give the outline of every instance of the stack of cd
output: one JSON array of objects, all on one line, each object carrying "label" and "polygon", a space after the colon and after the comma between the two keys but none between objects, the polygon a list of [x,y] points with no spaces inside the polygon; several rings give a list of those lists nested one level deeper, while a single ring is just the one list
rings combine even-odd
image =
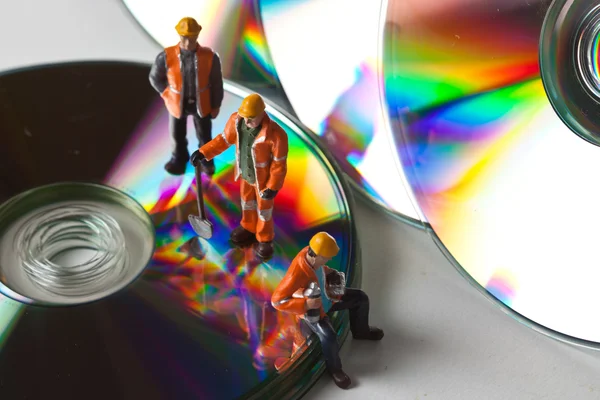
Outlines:
[{"label": "stack of cd", "polygon": [[[242,208],[235,173],[236,152],[228,150],[217,158],[215,175],[197,181],[191,164],[181,176],[169,175],[163,167],[171,155],[168,111],[148,82],[150,66],[124,63],[72,63],[0,74],[0,148],[3,154],[0,205],[0,394],[32,398],[54,395],[87,398],[91,387],[97,397],[204,398],[297,398],[304,393],[325,369],[317,342],[283,368],[275,368],[276,360],[292,356],[296,320],[274,310],[269,298],[293,259],[317,231],[328,231],[342,249],[329,266],[342,273],[348,286],[360,285],[360,259],[348,183],[373,204],[411,224],[428,230],[445,255],[473,285],[517,319],[552,337],[593,348],[600,347],[600,327],[589,317],[598,301],[594,286],[598,273],[594,228],[600,221],[595,205],[600,199],[593,172],[600,169],[600,1],[532,0],[400,0],[378,1],[309,0],[295,1],[123,0],[135,19],[163,48],[179,41],[174,25],[182,16],[193,16],[203,27],[199,41],[219,52],[226,81],[224,102],[211,130],[217,135],[245,96],[255,91],[266,97],[269,116],[283,127],[289,138],[288,174],[274,209],[276,239],[274,258],[262,262],[251,249],[231,245],[228,234],[238,225]],[[187,218],[200,212],[195,200],[200,187],[214,232],[210,239],[198,238]],[[87,252],[88,257],[64,268],[70,249]],[[349,329],[338,312],[332,319],[341,340]],[[198,144],[190,140],[188,151],[193,152]]]}]

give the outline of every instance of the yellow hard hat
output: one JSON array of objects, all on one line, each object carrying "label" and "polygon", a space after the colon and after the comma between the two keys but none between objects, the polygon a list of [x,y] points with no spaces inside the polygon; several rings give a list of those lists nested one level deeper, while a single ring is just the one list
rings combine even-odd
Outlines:
[{"label": "yellow hard hat", "polygon": [[244,98],[241,105],[238,110],[239,115],[244,118],[253,118],[257,116],[265,110],[265,105],[263,100],[261,96],[255,93],[254,93]]},{"label": "yellow hard hat", "polygon": [[327,258],[331,258],[335,256],[340,250],[335,240],[332,236],[325,232],[319,232],[312,237],[310,241],[309,246],[316,254]]},{"label": "yellow hard hat", "polygon": [[184,17],[178,23],[175,28],[177,32],[180,36],[198,36],[202,28],[197,22],[194,18],[188,17]]}]

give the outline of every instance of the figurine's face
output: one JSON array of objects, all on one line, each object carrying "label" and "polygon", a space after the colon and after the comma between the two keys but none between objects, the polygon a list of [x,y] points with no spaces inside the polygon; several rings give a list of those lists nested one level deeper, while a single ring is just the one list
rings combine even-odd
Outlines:
[{"label": "figurine's face", "polygon": [[196,48],[198,36],[180,36],[180,47],[186,50],[193,50]]},{"label": "figurine's face", "polygon": [[244,118],[244,121],[247,127],[248,126],[250,128],[255,128],[259,126],[264,116],[264,112],[262,112],[262,113],[255,117],[251,118]]}]

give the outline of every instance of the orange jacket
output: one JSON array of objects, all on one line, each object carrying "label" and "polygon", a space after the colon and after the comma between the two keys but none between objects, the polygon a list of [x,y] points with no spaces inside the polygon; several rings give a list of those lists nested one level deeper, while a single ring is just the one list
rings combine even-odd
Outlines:
[{"label": "orange jacket", "polygon": [[[182,100],[183,83],[180,58],[181,50],[179,44],[165,48],[168,86],[161,95],[170,114],[179,119],[182,114]],[[196,85],[198,112],[202,118],[210,114],[212,110],[210,96],[209,79],[213,61],[214,53],[210,48],[198,45],[196,53]]]},{"label": "orange jacket", "polygon": [[[319,282],[316,273],[306,259],[307,252],[309,247],[307,246],[299,252],[297,256],[292,261],[286,274],[273,293],[271,300],[273,307],[278,310],[284,312],[292,313],[298,316],[304,315],[307,310],[305,298],[298,298],[293,295],[300,289],[306,289],[311,282]],[[322,306],[320,307],[321,319],[327,315]]]},{"label": "orange jacket", "polygon": [[[256,181],[255,185],[260,192],[264,189],[278,190],[282,188],[287,171],[288,139],[285,131],[265,113],[260,130],[252,146],[252,155],[255,171]],[[239,145],[240,142],[238,128],[239,117],[237,112],[231,115],[222,133],[199,149],[206,159],[210,160],[228,149],[232,144],[236,144],[236,170],[235,181],[240,177],[239,159],[240,155]]]}]

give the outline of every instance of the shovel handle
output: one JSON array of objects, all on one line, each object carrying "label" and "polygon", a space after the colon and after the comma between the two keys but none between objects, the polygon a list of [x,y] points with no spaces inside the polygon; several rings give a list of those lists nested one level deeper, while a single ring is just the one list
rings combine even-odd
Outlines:
[{"label": "shovel handle", "polygon": [[195,173],[197,192],[197,203],[198,207],[199,215],[202,219],[205,219],[205,214],[203,196],[202,187],[201,170],[201,166],[199,163],[195,168]]}]

